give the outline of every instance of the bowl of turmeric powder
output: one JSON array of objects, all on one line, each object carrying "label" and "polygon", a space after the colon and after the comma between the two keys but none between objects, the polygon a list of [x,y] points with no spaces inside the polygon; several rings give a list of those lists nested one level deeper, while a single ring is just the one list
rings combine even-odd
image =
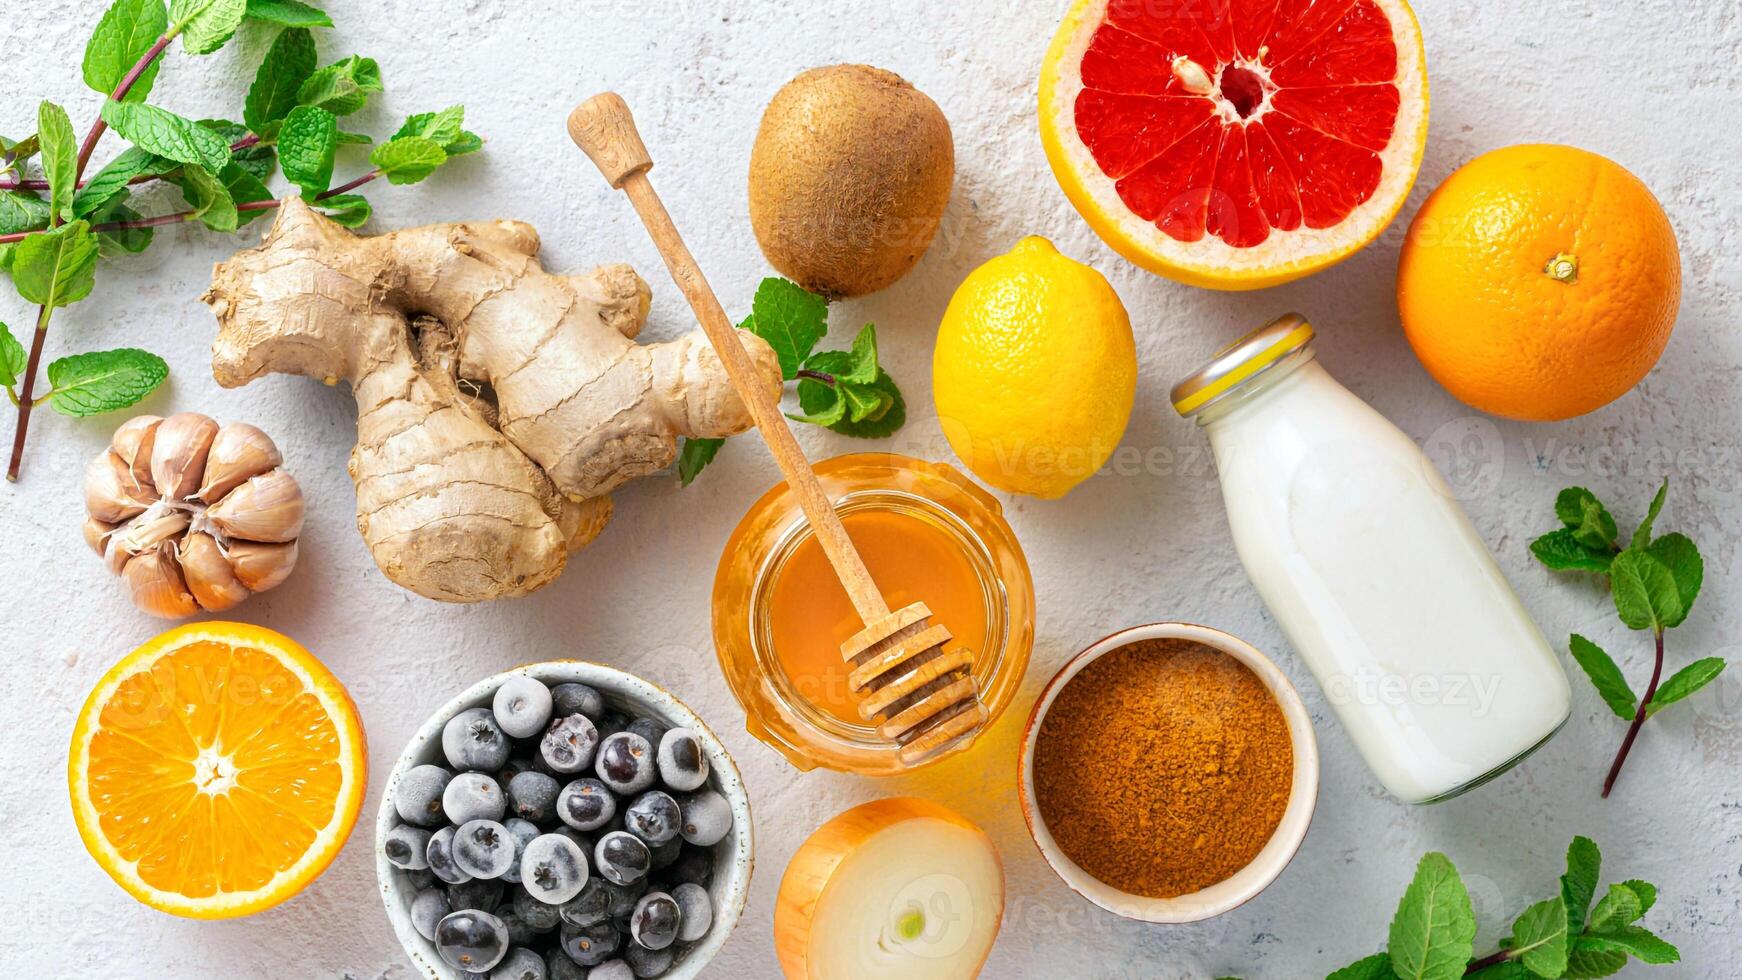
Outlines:
[{"label": "bowl of turmeric powder", "polygon": [[1320,767],[1311,719],[1290,680],[1257,649],[1230,634],[1193,624],[1161,623],[1124,630],[1087,647],[1060,670],[1036,702],[1025,733],[1019,765],[1023,818],[1044,859],[1069,887],[1096,905],[1126,918],[1159,923],[1192,923],[1227,912],[1256,896],[1281,874],[1303,842],[1316,804]]}]

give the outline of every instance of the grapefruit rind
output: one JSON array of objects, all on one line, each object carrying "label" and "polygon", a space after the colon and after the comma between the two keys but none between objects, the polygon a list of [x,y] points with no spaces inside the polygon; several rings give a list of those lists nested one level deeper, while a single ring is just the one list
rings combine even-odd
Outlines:
[{"label": "grapefruit rind", "polygon": [[1391,22],[1398,57],[1396,80],[1401,100],[1390,141],[1380,155],[1384,169],[1378,189],[1340,223],[1324,229],[1275,230],[1260,246],[1237,248],[1209,235],[1196,242],[1180,242],[1125,207],[1113,180],[1102,171],[1076,130],[1075,103],[1084,88],[1080,73],[1082,59],[1107,12],[1109,0],[1079,0],[1061,23],[1046,56],[1039,83],[1039,115],[1042,144],[1055,176],[1070,202],[1103,240],[1125,258],[1150,271],[1190,285],[1223,290],[1253,290],[1296,280],[1342,261],[1376,239],[1399,213],[1415,182],[1425,151],[1429,111],[1429,86],[1419,24],[1411,8],[1402,0],[1375,0]]}]

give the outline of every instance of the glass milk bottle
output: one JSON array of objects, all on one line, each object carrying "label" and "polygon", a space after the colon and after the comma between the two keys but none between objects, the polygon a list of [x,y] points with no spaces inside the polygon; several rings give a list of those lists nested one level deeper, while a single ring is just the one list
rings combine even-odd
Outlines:
[{"label": "glass milk bottle", "polygon": [[1315,677],[1367,763],[1392,794],[1413,804],[1453,797],[1501,774],[1553,735],[1570,714],[1570,689],[1563,669],[1438,471],[1413,440],[1341,385],[1314,360],[1311,325],[1291,314],[1234,343],[1173,389],[1173,402],[1182,415],[1196,418],[1212,443],[1236,550],[1257,591]]}]

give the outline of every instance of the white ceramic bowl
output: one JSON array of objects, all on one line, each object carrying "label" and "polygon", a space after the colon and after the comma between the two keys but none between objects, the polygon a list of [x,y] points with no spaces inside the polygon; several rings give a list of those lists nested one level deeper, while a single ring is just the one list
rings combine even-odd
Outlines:
[{"label": "white ceramic bowl", "polygon": [[643,679],[610,667],[582,661],[556,661],[523,666],[482,680],[447,703],[424,723],[400,756],[384,788],[377,819],[376,858],[378,879],[389,918],[405,951],[421,975],[429,980],[472,980],[473,976],[446,966],[432,945],[414,928],[408,911],[415,894],[407,873],[387,862],[381,846],[384,836],[401,822],[392,804],[399,780],[413,767],[427,763],[441,764],[441,732],[447,721],[465,709],[490,706],[496,689],[510,677],[526,675],[552,686],[575,681],[598,689],[610,705],[633,717],[654,717],[670,726],[688,728],[698,733],[710,765],[709,785],[729,801],[733,818],[732,832],[717,845],[715,871],[709,889],[715,909],[710,933],[686,951],[664,976],[670,980],[693,980],[716,954],[736,924],[747,901],[753,863],[750,804],[739,771],[723,745],[698,716],[668,692]]},{"label": "white ceramic bowl", "polygon": [[[1200,921],[1228,912],[1259,894],[1280,875],[1304,841],[1316,803],[1319,780],[1319,760],[1311,720],[1291,681],[1266,657],[1250,645],[1222,631],[1190,624],[1163,623],[1133,628],[1108,636],[1078,654],[1058,672],[1036,702],[1025,732],[1020,762],[1021,809],[1030,832],[1046,861],[1071,889],[1104,909],[1124,917],[1147,922],[1176,924]],[[1111,651],[1141,640],[1173,638],[1196,641],[1233,657],[1251,669],[1276,698],[1289,729],[1293,747],[1294,772],[1289,803],[1269,842],[1245,868],[1223,881],[1194,893],[1167,899],[1136,895],[1110,886],[1085,871],[1060,849],[1041,817],[1035,801],[1033,774],[1034,745],[1044,717],[1063,687],[1092,661]]]}]

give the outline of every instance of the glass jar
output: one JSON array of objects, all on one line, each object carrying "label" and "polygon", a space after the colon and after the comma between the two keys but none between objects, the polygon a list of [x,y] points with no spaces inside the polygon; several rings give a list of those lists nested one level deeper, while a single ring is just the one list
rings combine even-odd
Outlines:
[{"label": "glass jar", "polygon": [[[837,610],[850,608],[789,488],[782,482],[756,501],[729,538],[717,570],[713,594],[713,634],[722,671],[747,715],[747,729],[804,771],[820,766],[863,775],[890,775],[917,769],[900,761],[898,748],[854,713],[846,687],[847,668],[832,632],[859,626]],[[841,456],[815,465],[816,472],[893,608],[924,600],[959,643],[976,651],[974,674],[989,719],[981,729],[920,766],[966,749],[1009,705],[1021,683],[1032,649],[1034,626],[1033,584],[1026,560],[998,502],[953,467],[892,454],[866,453]],[[881,524],[893,528],[907,522],[916,547],[888,559],[918,564],[938,579],[929,584],[899,582],[884,559],[891,554],[868,537]],[[815,636],[801,659],[792,640],[781,650],[775,636]]]},{"label": "glass jar", "polygon": [[1411,438],[1342,386],[1313,358],[1311,325],[1291,314],[1237,341],[1172,391],[1176,410],[1197,420],[1211,440],[1237,554],[1261,597],[1313,674],[1365,760],[1392,794],[1409,803],[1426,803],[1453,797],[1501,774],[1553,735],[1570,715],[1571,693],[1564,670],[1437,469]]}]

